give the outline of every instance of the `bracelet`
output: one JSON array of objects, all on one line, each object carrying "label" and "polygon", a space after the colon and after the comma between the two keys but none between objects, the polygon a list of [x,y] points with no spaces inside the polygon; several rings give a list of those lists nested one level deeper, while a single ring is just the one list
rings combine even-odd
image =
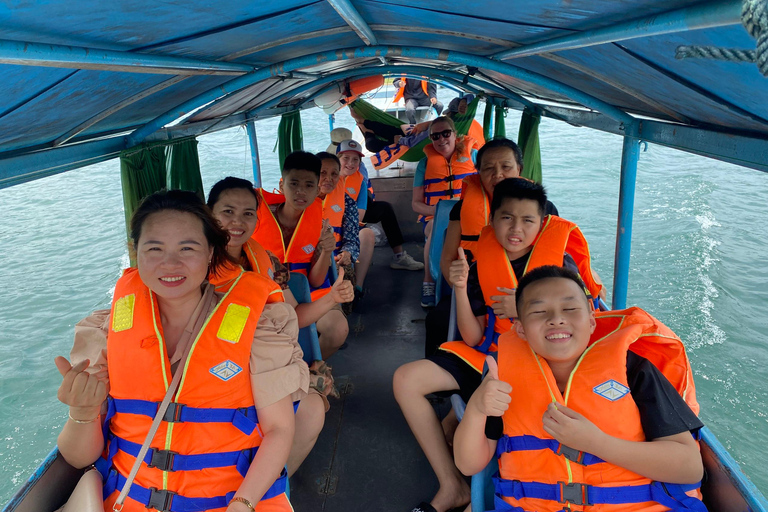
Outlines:
[{"label": "bracelet", "polygon": [[235,497],[230,501],[230,505],[233,502],[239,502],[244,504],[252,511],[250,512],[255,512],[255,508],[253,504],[250,501],[243,497],[237,496],[239,497]]},{"label": "bracelet", "polygon": [[69,419],[78,424],[86,424],[91,423],[97,420],[100,416],[100,414],[95,417],[95,418],[88,420],[78,420],[71,416],[71,413],[68,413]]}]

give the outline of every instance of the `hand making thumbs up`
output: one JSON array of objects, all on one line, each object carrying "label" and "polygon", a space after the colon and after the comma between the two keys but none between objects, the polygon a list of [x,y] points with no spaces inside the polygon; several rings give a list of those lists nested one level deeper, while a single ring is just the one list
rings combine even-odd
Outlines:
[{"label": "hand making thumbs up", "polygon": [[344,267],[339,267],[338,276],[331,289],[330,295],[336,303],[346,303],[351,302],[354,298],[354,288],[350,280],[344,280]]},{"label": "hand making thumbs up", "polygon": [[467,407],[473,407],[480,413],[486,416],[501,416],[508,408],[511,401],[510,395],[512,388],[509,383],[499,380],[498,366],[496,360],[492,355],[486,356],[486,363],[488,367],[488,373],[481,384],[472,396],[472,397]]},{"label": "hand making thumbs up", "polygon": [[449,270],[449,278],[454,288],[462,289],[466,289],[469,270],[469,266],[463,248],[459,247],[458,250],[458,258],[451,263]]}]

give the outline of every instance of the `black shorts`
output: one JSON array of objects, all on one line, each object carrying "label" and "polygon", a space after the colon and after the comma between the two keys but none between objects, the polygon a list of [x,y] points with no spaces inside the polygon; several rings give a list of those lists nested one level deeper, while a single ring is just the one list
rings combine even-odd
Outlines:
[{"label": "black shorts", "polygon": [[[455,391],[466,403],[474,392],[480,385],[482,378],[481,374],[474,368],[455,354],[439,349],[432,356],[425,358],[448,372],[455,379],[459,386],[459,390]],[[451,391],[445,394],[455,394]]]}]

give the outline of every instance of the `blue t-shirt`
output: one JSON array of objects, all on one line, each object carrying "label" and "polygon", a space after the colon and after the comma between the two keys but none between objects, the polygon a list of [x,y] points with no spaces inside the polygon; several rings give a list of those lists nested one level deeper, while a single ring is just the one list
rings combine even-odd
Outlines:
[{"label": "blue t-shirt", "polygon": [[[427,157],[423,157],[419,162],[416,169],[414,177],[413,186],[415,188],[424,186],[424,182],[427,164]],[[471,151],[471,156],[473,164],[476,164],[476,160],[477,150],[473,148]]]}]

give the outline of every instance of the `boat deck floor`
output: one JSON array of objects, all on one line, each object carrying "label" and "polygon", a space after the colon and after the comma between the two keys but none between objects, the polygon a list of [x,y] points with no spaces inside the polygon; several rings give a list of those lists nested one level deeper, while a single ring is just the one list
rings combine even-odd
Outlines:
[{"label": "boat deck floor", "polygon": [[[291,479],[291,500],[296,511],[409,511],[421,501],[430,499],[437,490],[437,480],[411,432],[393,396],[392,377],[395,370],[402,364],[424,357],[425,311],[420,305],[420,294],[423,271],[390,270],[389,263],[392,254],[388,247],[376,248],[373,266],[365,281],[366,294],[357,310],[348,318],[350,329],[347,347],[328,358],[342,399],[331,399],[331,409],[326,415],[325,425],[315,447],[302,466]],[[412,255],[423,254],[423,246],[408,242],[405,249]]]}]

